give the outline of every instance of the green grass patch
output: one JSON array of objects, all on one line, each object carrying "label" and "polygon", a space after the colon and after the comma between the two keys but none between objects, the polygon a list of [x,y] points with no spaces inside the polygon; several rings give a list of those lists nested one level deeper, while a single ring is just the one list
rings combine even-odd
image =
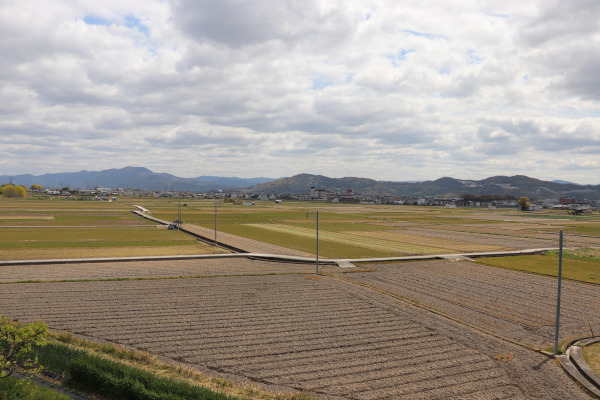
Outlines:
[{"label": "green grass patch", "polygon": [[[296,250],[312,254],[316,254],[316,230],[314,236],[308,237],[299,236],[292,233],[273,231],[256,226],[239,224],[241,225],[226,225],[219,228],[219,230],[229,233]],[[340,258],[384,257],[393,256],[392,252],[379,251],[359,246],[355,246],[321,239],[320,237],[319,244],[319,253],[321,257]]]},{"label": "green grass patch", "polygon": [[581,234],[591,236],[600,236],[600,223],[593,223],[595,224],[590,224],[578,225],[564,228],[565,232]]},{"label": "green grass patch", "polygon": [[[591,261],[600,262],[600,249],[596,248],[579,248],[575,249],[563,250],[563,258],[567,258],[576,260]],[[559,254],[557,250],[548,253],[548,254],[557,256],[557,258]]]},{"label": "green grass patch", "polygon": [[[38,350],[38,359],[40,364],[54,373],[65,378],[73,386],[92,393],[96,393],[111,399],[135,400],[140,399],[175,400],[193,399],[232,400],[236,398],[176,379],[158,377],[151,372],[97,355],[92,354],[84,350],[76,349],[61,343],[51,343]],[[119,352],[114,346],[106,345],[99,349],[105,353],[112,349],[114,354]]]},{"label": "green grass patch", "polygon": [[[558,267],[559,259],[557,254],[548,254],[544,255],[511,256],[503,257],[486,257],[478,258],[477,262],[487,265],[514,270],[539,274],[556,277],[558,276]],[[594,283],[600,283],[600,262],[596,260],[585,260],[569,258],[563,256],[563,278],[580,281]]]},{"label": "green grass patch", "polygon": [[177,231],[149,227],[145,228],[119,227],[117,228],[46,228],[38,229],[26,228],[0,229],[0,249],[54,248],[65,247],[117,247],[140,246],[159,246],[192,245],[197,243],[196,239]]},{"label": "green grass patch", "polygon": [[50,388],[40,386],[33,382],[18,379],[11,377],[0,379],[0,399],[5,400],[70,400],[71,398]]},{"label": "green grass patch", "polygon": [[583,347],[582,351],[584,358],[586,362],[590,367],[593,371],[600,375],[600,343],[596,343],[591,345]]}]

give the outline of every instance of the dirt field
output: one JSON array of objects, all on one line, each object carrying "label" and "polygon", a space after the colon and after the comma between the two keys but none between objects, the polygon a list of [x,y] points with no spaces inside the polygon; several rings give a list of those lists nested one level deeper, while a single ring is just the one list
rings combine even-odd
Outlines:
[{"label": "dirt field", "polygon": [[[44,320],[53,329],[64,329],[82,335],[135,347],[194,366],[203,371],[276,389],[307,390],[331,399],[584,399],[588,398],[551,359],[476,331],[373,290],[330,277],[306,274],[173,279],[78,282],[0,283],[1,313],[23,321]],[[102,265],[78,265],[43,267],[21,267],[22,271],[0,267],[0,281],[46,273],[48,280],[58,276],[94,276],[96,268],[111,276],[210,275],[211,270],[229,273],[261,269],[266,273],[286,270],[298,272],[307,266],[236,260],[220,263],[213,261],[185,265],[172,262]],[[400,287],[390,281],[404,275],[397,266],[389,266],[370,273],[344,275],[357,279]],[[481,285],[476,272],[463,274],[465,284]],[[525,302],[527,297],[506,291],[506,301]],[[484,321],[505,323],[490,306],[490,315]],[[517,283],[522,274],[506,271]],[[530,321],[524,317],[513,323],[517,327]],[[537,304],[536,298],[531,298],[530,306]]]},{"label": "dirt field", "polygon": [[273,262],[266,263],[262,261],[251,260],[244,258],[229,259],[225,258],[207,259],[131,262],[64,264],[34,265],[20,266],[0,266],[0,282],[31,281],[84,280],[99,280],[129,278],[147,278],[225,275],[279,273],[311,273],[315,271],[315,266],[310,264],[297,264]]},{"label": "dirt field", "polygon": [[[359,281],[415,301],[475,325],[507,337],[542,348],[553,346],[555,323],[557,287],[557,279],[480,265],[470,262],[433,261],[421,262],[371,265],[375,272],[346,274],[346,278]],[[590,325],[595,332],[600,332],[600,286],[563,281],[561,309],[561,338],[590,335]]]}]

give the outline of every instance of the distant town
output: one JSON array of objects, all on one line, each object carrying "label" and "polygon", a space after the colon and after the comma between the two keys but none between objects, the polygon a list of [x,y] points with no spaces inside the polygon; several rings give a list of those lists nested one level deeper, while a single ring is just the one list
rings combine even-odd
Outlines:
[{"label": "distant town", "polygon": [[[518,199],[512,196],[502,196],[496,195],[478,196],[466,194],[460,197],[421,197],[378,195],[374,194],[368,195],[356,193],[351,189],[341,192],[323,189],[313,186],[303,194],[270,194],[254,193],[248,190],[238,190],[234,191],[218,190],[206,192],[151,190],[97,187],[93,189],[63,188],[47,188],[39,190],[31,190],[42,195],[67,197],[76,200],[117,201],[118,197],[125,196],[137,197],[195,199],[219,199],[239,205],[253,206],[256,201],[271,201],[275,202],[290,201],[307,201],[341,203],[402,205],[435,206],[450,208],[469,207],[493,209],[502,208],[515,208],[519,207]],[[561,197],[556,199],[533,199],[529,205],[529,212],[541,211],[545,209],[568,210],[575,214],[589,213],[600,210],[600,200],[578,199],[574,197]]]}]

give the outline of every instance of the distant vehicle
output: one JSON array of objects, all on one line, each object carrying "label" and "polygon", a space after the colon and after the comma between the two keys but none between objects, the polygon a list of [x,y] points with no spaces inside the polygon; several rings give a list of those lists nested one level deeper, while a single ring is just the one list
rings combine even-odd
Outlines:
[{"label": "distant vehicle", "polygon": [[183,221],[178,220],[174,220],[169,224],[167,229],[172,230],[178,230],[182,222]]}]

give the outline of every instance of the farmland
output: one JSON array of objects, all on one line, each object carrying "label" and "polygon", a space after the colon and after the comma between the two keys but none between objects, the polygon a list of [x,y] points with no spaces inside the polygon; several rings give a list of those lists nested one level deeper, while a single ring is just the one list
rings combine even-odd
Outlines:
[{"label": "farmland", "polygon": [[[469,262],[431,261],[370,265],[370,272],[347,274],[349,279],[386,291],[450,315],[468,323],[507,338],[542,349],[553,346],[556,303],[557,280],[549,277],[521,273]],[[590,334],[590,327],[595,331],[600,331],[600,287],[567,281],[562,286],[562,306],[561,337],[565,339]]]},{"label": "farmland", "polygon": [[218,253],[219,249],[203,244],[190,237],[179,232],[168,231],[162,226],[151,224],[131,213],[131,204],[118,203],[65,201],[60,199],[54,200],[19,200],[0,199],[0,260],[39,259],[84,258],[126,256],[170,255]]},{"label": "farmland", "polygon": [[[597,232],[600,218],[597,214],[583,217],[570,216],[565,212],[549,211],[543,214],[525,214],[514,210],[460,209],[447,209],[438,207],[335,205],[330,203],[292,202],[277,205],[258,201],[255,206],[236,206],[229,203],[219,203],[215,213],[214,202],[188,201],[182,215],[185,222],[208,228],[214,228],[216,212],[219,231],[225,232],[315,254],[316,222],[313,215],[319,210],[320,255],[332,258],[386,257],[425,254],[494,251],[554,247],[558,247],[558,231],[562,229],[566,232],[568,246],[600,246],[600,236]],[[157,217],[171,221],[176,215],[176,204],[149,204],[144,205]],[[309,212],[314,218],[307,218]]]},{"label": "farmland", "polygon": [[[550,347],[553,338],[556,285],[556,254],[456,261],[362,263],[352,270],[324,264],[318,276],[312,264],[227,257],[204,259],[36,264],[0,266],[1,313],[21,321],[44,320],[52,330],[65,330],[85,338],[109,342],[144,351],[236,383],[258,385],[272,391],[305,391],[326,399],[471,399],[588,398],[549,357],[530,350]],[[320,255],[329,258],[350,258],[461,253],[558,247],[558,230],[566,231],[566,245],[573,248],[565,256],[565,277],[573,280],[563,283],[562,341],[600,330],[598,286],[577,281],[596,282],[598,266],[598,215],[575,217],[562,213],[524,214],[515,211],[297,203],[277,204],[257,202],[255,206],[217,204],[219,237],[231,241],[268,243],[272,249],[291,249],[289,254],[315,254],[316,220],[305,215],[319,211]],[[60,200],[1,200],[0,205],[0,260],[222,253],[226,251],[132,214],[133,203],[149,208],[151,216],[170,221],[176,218],[179,201],[166,199],[123,199],[109,204]],[[184,227],[196,227],[208,237],[215,222],[214,201],[186,200],[182,208]]]},{"label": "farmland", "polygon": [[[289,264],[288,274],[279,272],[286,266],[254,260],[244,267],[237,259],[220,263],[220,276],[210,276],[217,266],[205,266],[205,261],[194,260],[195,273],[205,278],[191,278],[113,281],[100,279],[92,281],[66,282],[47,281],[38,283],[0,283],[4,313],[21,320],[43,319],[54,329],[64,329],[85,337],[100,339],[146,351],[240,383],[257,383],[270,390],[303,390],[332,399],[441,398],[474,399],[497,398],[586,398],[584,393],[548,358],[468,328],[451,320],[409,305],[382,293],[329,276],[319,276],[301,271],[306,267]],[[155,271],[161,267],[155,262],[147,274],[136,268],[124,276],[156,277]],[[93,269],[77,272],[64,269],[65,277],[93,277]],[[171,265],[174,274],[180,274],[184,268],[171,261],[163,261],[162,269]],[[131,262],[110,267],[126,271],[134,266]],[[263,272],[256,275],[239,275],[244,269]],[[15,277],[1,277],[6,282]]]},{"label": "farmland", "polygon": [[[219,231],[291,249],[304,254],[315,254],[316,221],[313,214],[319,210],[320,255],[331,258],[356,258],[494,251],[558,247],[558,230],[563,229],[566,234],[566,245],[582,247],[600,246],[600,218],[597,214],[581,217],[570,216],[563,212],[549,211],[543,214],[524,214],[514,210],[448,209],[437,207],[337,205],[318,202],[291,202],[280,204],[257,202],[255,206],[243,206],[220,202],[215,207],[214,201],[185,199],[181,208],[183,222],[214,230],[216,214]],[[149,209],[152,216],[169,221],[177,218],[179,200],[163,199],[122,199],[114,203],[56,200],[0,200],[0,259],[91,257],[134,255],[204,254],[221,251],[215,247],[206,245],[178,232],[160,230],[155,223],[132,214],[133,204],[139,204]],[[309,212],[314,218],[306,218]]]}]

